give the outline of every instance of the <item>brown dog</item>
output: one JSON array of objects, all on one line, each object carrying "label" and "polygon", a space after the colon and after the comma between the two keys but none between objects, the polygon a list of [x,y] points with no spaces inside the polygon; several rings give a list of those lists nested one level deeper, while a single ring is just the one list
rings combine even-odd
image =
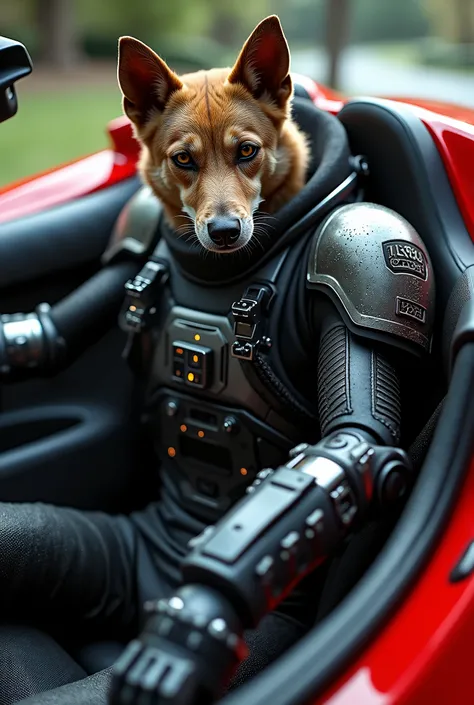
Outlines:
[{"label": "brown dog", "polygon": [[275,212],[303,187],[309,154],[305,138],[290,118],[290,106],[293,90],[291,78],[289,49],[278,18],[271,15],[259,24],[248,39],[232,69],[215,69],[178,76],[148,47],[132,37],[121,37],[119,44],[118,79],[123,95],[123,110],[133,123],[135,134],[142,146],[141,175],[161,201],[173,226],[179,230],[183,217],[191,218],[199,243],[208,250],[229,253],[248,245],[254,231],[253,215],[258,208],[268,213]]}]

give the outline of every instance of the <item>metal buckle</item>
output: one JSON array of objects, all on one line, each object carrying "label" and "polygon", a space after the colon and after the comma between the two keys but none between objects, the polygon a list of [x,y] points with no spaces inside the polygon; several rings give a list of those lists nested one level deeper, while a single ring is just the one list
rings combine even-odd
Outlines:
[{"label": "metal buckle", "polygon": [[241,299],[232,304],[231,311],[233,318],[233,331],[236,339],[231,348],[231,356],[241,360],[252,361],[257,351],[263,347],[267,349],[271,348],[271,340],[264,335],[264,328],[265,316],[274,293],[268,286],[260,285],[255,285],[248,288]]},{"label": "metal buckle", "polygon": [[158,295],[163,285],[167,281],[169,273],[168,269],[164,264],[150,260],[144,266],[136,276],[125,284],[126,296],[120,318],[120,324],[122,329],[128,332],[137,333],[147,327],[151,316],[156,312],[156,306]]}]

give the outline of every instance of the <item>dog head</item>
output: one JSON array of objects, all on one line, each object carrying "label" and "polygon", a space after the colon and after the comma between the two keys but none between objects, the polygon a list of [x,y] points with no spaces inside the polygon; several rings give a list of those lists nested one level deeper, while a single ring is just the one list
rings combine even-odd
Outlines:
[{"label": "dog head", "polygon": [[231,252],[248,245],[254,230],[253,215],[261,203],[284,186],[291,169],[291,146],[285,142],[285,126],[289,121],[292,82],[289,73],[289,49],[278,18],[272,15],[261,22],[246,41],[233,68],[197,72],[179,77],[147,46],[132,37],[121,37],[119,44],[118,78],[122,93],[124,111],[133,123],[135,134],[142,146],[141,173],[163,204],[169,218],[176,229],[195,234],[203,247],[210,251]]}]

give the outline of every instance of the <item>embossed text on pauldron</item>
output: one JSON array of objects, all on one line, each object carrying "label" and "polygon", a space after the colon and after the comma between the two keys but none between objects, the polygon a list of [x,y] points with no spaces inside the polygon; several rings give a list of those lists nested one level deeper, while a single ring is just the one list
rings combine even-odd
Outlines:
[{"label": "embossed text on pauldron", "polygon": [[425,256],[421,249],[414,245],[403,241],[390,241],[382,244],[385,260],[388,268],[395,273],[408,273],[425,280],[427,277],[427,268]]},{"label": "embossed text on pauldron", "polygon": [[424,324],[426,320],[426,309],[419,304],[403,297],[397,296],[396,299],[396,315],[408,317],[416,320]]}]

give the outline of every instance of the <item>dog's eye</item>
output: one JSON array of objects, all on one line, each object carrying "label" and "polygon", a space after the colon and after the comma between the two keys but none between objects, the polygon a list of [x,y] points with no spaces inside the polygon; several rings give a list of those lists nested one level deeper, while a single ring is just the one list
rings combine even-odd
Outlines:
[{"label": "dog's eye", "polygon": [[238,161],[248,161],[254,158],[257,154],[259,150],[259,147],[249,142],[243,143],[239,146],[238,151]]},{"label": "dog's eye", "polygon": [[189,153],[185,151],[182,151],[172,156],[172,161],[178,166],[184,168],[195,168],[195,163]]}]

